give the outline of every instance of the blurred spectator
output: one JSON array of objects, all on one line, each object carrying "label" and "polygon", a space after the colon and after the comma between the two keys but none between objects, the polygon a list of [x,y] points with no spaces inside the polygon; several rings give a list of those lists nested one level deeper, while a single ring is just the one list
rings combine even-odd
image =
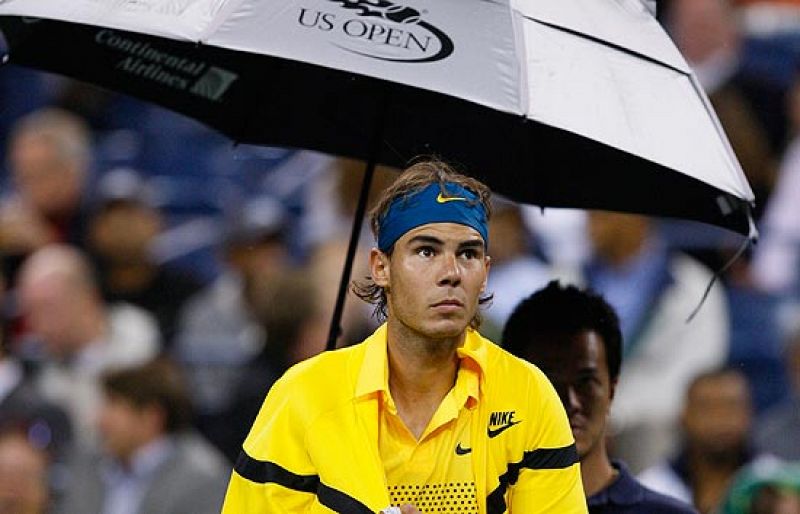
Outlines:
[{"label": "blurred spectator", "polygon": [[105,399],[99,413],[98,424],[103,449],[98,453],[77,456],[71,466],[67,491],[57,511],[67,514],[185,514],[219,513],[228,477],[228,467],[222,458],[201,438],[188,430],[191,414],[190,403],[186,386],[175,368],[168,361],[158,360],[140,366],[104,373],[101,379]]},{"label": "blurred spectator", "polygon": [[49,243],[55,242],[82,243],[85,235],[86,213],[83,195],[91,158],[90,136],[83,121],[65,111],[45,109],[34,112],[19,120],[11,134],[8,153],[15,191],[0,204],[0,251],[6,276],[14,283],[16,269],[27,254]]},{"label": "blurred spectator", "polygon": [[109,306],[102,301],[88,259],[76,249],[63,245],[51,245],[38,250],[27,259],[21,268],[18,288],[21,310],[29,326],[33,338],[42,345],[44,358],[35,381],[46,398],[64,407],[70,415],[78,436],[87,442],[94,434],[92,421],[100,404],[100,393],[97,378],[101,372],[117,367],[138,363],[150,358],[158,351],[158,332],[154,320],[143,311],[135,307],[121,304]]},{"label": "blurred spectator", "polygon": [[[0,310],[0,428],[9,426],[28,425],[32,428],[29,434],[41,448],[46,448],[55,456],[63,456],[72,440],[72,427],[66,414],[60,407],[45,400],[26,375],[22,365],[9,351],[6,345],[6,319]],[[0,309],[4,304],[4,287],[2,274],[0,277]],[[4,512],[0,507],[0,512]]]},{"label": "blurred spectator", "polygon": [[757,424],[754,436],[755,445],[760,450],[784,459],[800,461],[800,330],[796,329],[789,339],[785,349],[787,371],[792,385],[792,393],[790,398],[786,403],[780,404],[764,413]]},{"label": "blurred spectator", "polygon": [[499,335],[503,326],[517,304],[532,292],[546,285],[551,277],[550,267],[543,260],[534,256],[531,250],[531,237],[526,229],[520,208],[509,201],[495,197],[493,201],[493,211],[489,229],[491,237],[491,247],[489,251],[492,261],[492,266],[488,281],[488,291],[494,294],[491,305],[485,313],[486,320],[490,323],[482,325],[482,332],[490,334],[493,329]]},{"label": "blurred spectator", "polygon": [[695,512],[689,505],[645,488],[634,479],[623,462],[610,460],[606,448],[606,426],[621,368],[622,338],[618,317],[600,295],[571,286],[563,286],[554,281],[524,300],[514,310],[503,331],[502,344],[510,352],[535,364],[547,375],[558,393],[569,420],[580,462],[583,485],[590,514],[631,514],[639,513],[658,514],[689,514]]},{"label": "blurred spectator", "polygon": [[295,348],[304,343],[307,338],[314,311],[314,290],[312,279],[304,268],[285,272],[268,281],[260,281],[256,286],[254,297],[254,316],[265,329],[267,336],[266,344],[261,352],[244,365],[235,369],[237,378],[226,409],[215,415],[202,416],[200,420],[203,431],[225,454],[232,463],[239,456],[245,437],[264,401],[265,395],[274,382],[293,360]]},{"label": "blurred spectator", "polygon": [[189,298],[200,290],[201,284],[187,272],[157,263],[152,254],[154,243],[164,227],[164,220],[155,203],[155,193],[137,172],[127,169],[115,169],[105,174],[97,185],[95,207],[89,226],[89,246],[98,264],[101,287],[106,300],[113,303],[123,301],[140,307],[152,313],[158,322],[164,344],[169,346],[177,329],[179,312]]},{"label": "blurred spectator", "polygon": [[35,444],[28,438],[24,429],[10,428],[0,429],[0,513],[7,514],[45,514],[50,511],[51,497],[48,478],[49,464],[49,456],[45,450]]},{"label": "blurred spectator", "polygon": [[729,321],[725,295],[719,283],[714,287],[693,320],[686,323],[693,307],[699,303],[712,276],[709,270],[688,256],[668,250],[649,220],[642,216],[596,211],[589,214],[588,231],[595,254],[585,270],[587,283],[606,298],[619,315],[623,334],[623,355],[626,364],[621,373],[611,417],[615,452],[637,472],[665,457],[675,450],[677,443],[675,432],[682,397],[689,380],[701,370],[725,363],[728,349]]},{"label": "blurred spectator", "polygon": [[281,351],[272,352],[267,349],[267,344],[277,349],[284,343],[273,341],[259,318],[259,301],[260,289],[286,275],[291,266],[288,248],[285,242],[286,213],[280,202],[268,197],[260,197],[249,201],[230,214],[221,251],[224,269],[216,280],[188,302],[182,314],[174,350],[177,359],[187,371],[198,413],[198,423],[202,432],[229,455],[235,457],[239,451],[241,427],[233,427],[227,420],[231,413],[240,384],[243,380],[243,370],[260,355],[272,353],[271,370],[264,370],[264,379],[270,384],[286,364]]},{"label": "blurred spectator", "polygon": [[731,367],[700,373],[691,383],[687,392],[681,422],[683,439],[682,446],[674,459],[660,463],[642,473],[639,477],[645,485],[657,491],[694,504],[701,513],[709,513],[718,507],[733,478],[740,468],[755,458],[749,443],[752,420],[752,405],[747,381],[743,374]]},{"label": "blurred spectator", "polygon": [[719,512],[721,514],[800,514],[800,463],[785,463],[775,460],[758,462],[744,467],[736,477]]}]

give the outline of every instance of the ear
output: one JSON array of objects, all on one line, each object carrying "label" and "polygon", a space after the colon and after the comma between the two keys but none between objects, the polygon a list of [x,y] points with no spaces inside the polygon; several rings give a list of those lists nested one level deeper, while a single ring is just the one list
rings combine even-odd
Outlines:
[{"label": "ear", "polygon": [[379,286],[385,288],[387,287],[390,281],[390,264],[388,256],[377,248],[372,248],[370,252],[369,263],[371,276],[374,283]]},{"label": "ear", "polygon": [[484,258],[485,272],[485,276],[483,282],[481,286],[480,293],[482,294],[486,291],[488,280],[488,278],[491,266],[491,257],[487,255]]}]

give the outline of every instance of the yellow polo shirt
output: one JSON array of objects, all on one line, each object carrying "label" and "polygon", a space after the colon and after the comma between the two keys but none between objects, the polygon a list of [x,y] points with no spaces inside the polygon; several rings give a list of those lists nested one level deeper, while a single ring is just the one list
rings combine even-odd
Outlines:
[{"label": "yellow polo shirt", "polygon": [[309,513],[374,514],[394,504],[413,503],[424,513],[538,514],[542,513],[583,514],[587,512],[574,443],[565,412],[551,384],[536,367],[511,355],[469,329],[464,346],[459,350],[460,366],[455,385],[440,406],[420,440],[416,442],[397,416],[388,389],[386,328],[385,324],[363,343],[344,349],[324,353],[291,368],[271,389],[243,447],[233,473],[223,509],[223,514]]}]

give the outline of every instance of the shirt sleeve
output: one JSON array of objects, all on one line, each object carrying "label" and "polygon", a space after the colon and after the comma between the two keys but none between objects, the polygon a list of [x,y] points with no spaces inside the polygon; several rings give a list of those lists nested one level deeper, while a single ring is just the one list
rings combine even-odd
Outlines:
[{"label": "shirt sleeve", "polygon": [[537,423],[528,425],[530,450],[526,452],[518,465],[519,473],[516,483],[509,488],[508,497],[508,514],[531,514],[557,512],[563,514],[587,514],[587,506],[581,479],[577,452],[566,414],[555,390],[543,374],[537,370],[535,384],[531,389],[534,402],[531,412],[538,412]]},{"label": "shirt sleeve", "polygon": [[244,444],[231,476],[221,514],[301,513],[309,511],[315,500],[319,479],[305,448],[305,423],[294,413],[285,377],[275,383],[269,393]]}]

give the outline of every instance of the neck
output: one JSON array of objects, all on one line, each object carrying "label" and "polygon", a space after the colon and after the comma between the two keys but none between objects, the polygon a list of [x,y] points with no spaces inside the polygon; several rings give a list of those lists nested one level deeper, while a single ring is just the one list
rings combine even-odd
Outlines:
[{"label": "neck", "polygon": [[607,455],[604,441],[601,439],[595,447],[580,460],[581,475],[585,494],[588,498],[611,485],[617,476],[617,472],[612,465]]},{"label": "neck", "polygon": [[415,437],[419,439],[442,400],[454,385],[458,368],[458,358],[455,350],[464,342],[464,333],[455,338],[431,339],[413,331],[399,323],[390,320],[387,329],[387,344],[389,367],[389,388],[401,418]]}]

